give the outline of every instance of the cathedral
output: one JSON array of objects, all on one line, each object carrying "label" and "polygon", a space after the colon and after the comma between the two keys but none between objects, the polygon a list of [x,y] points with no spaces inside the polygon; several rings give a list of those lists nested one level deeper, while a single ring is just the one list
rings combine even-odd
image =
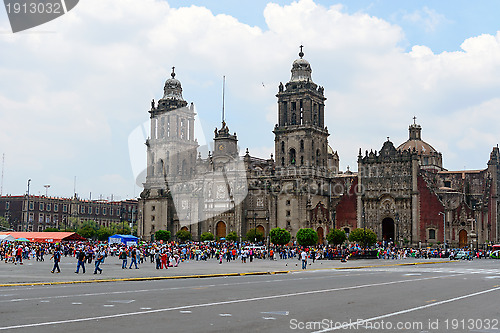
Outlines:
[{"label": "cathedral", "polygon": [[324,124],[325,104],[324,88],[313,81],[311,65],[305,58],[301,47],[299,58],[292,62],[290,81],[278,85],[277,102],[278,121],[273,130],[275,137],[275,151],[268,160],[251,156],[248,150],[244,153],[239,152],[237,134],[230,132],[228,124],[223,120],[220,128],[215,128],[212,148],[207,157],[202,159],[199,145],[194,135],[195,107],[183,99],[181,86],[173,67],[171,77],[165,83],[163,97],[156,102],[152,101],[150,110],[151,132],[146,142],[147,152],[147,176],[139,201],[138,235],[149,241],[157,230],[169,230],[174,235],[180,230],[188,230],[196,241],[203,232],[211,232],[220,240],[233,231],[242,239],[250,229],[257,228],[267,237],[271,229],[278,227],[288,230],[293,239],[300,228],[311,228],[317,231],[320,244],[324,244],[326,235],[334,228],[344,229],[347,233],[356,228],[368,228],[374,231],[381,242],[418,247],[446,244],[450,247],[475,247],[498,242],[499,227],[498,192],[500,185],[500,152],[498,146],[493,148],[486,168],[482,170],[450,171],[443,168],[442,154],[422,139],[422,127],[414,121],[409,127],[409,139],[396,147],[388,138],[380,150],[359,151],[357,172],[339,170],[339,156],[328,143],[329,130]]}]

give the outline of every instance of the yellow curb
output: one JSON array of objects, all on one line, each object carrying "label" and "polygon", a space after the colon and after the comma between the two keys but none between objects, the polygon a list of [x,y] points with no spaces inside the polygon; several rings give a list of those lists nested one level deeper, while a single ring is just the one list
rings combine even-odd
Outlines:
[{"label": "yellow curb", "polygon": [[215,274],[193,275],[167,276],[147,277],[125,278],[104,279],[88,280],[67,281],[51,282],[16,283],[6,284],[0,284],[0,287],[31,286],[57,285],[72,284],[115,282],[144,281],[164,280],[183,279],[201,278],[224,277],[242,276],[261,275],[287,274],[291,272],[309,271],[328,270],[345,270],[352,269],[375,268],[380,267],[403,266],[423,265],[428,264],[449,263],[453,263],[453,261],[432,261],[434,262],[410,263],[391,264],[377,265],[356,266],[348,267],[318,268],[302,270],[267,271],[257,272],[235,273],[219,273]]}]

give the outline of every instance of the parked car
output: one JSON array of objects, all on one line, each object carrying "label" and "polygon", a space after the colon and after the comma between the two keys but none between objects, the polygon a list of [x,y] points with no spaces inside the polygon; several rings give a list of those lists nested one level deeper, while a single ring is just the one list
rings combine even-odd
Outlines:
[{"label": "parked car", "polygon": [[462,259],[463,260],[467,259],[471,260],[470,259],[469,251],[465,251],[461,250],[462,251],[459,251],[453,255],[450,255],[450,260],[458,260]]}]

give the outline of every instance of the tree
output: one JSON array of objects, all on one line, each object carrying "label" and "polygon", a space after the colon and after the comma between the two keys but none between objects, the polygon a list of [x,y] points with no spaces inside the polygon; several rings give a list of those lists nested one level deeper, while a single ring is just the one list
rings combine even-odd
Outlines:
[{"label": "tree", "polygon": [[264,238],[264,234],[260,231],[254,228],[248,231],[246,235],[247,240],[253,242],[261,242]]},{"label": "tree", "polygon": [[160,241],[160,240],[165,241],[165,242],[170,240],[171,236],[171,232],[167,230],[159,230],[155,232],[155,240]]},{"label": "tree", "polygon": [[301,246],[311,246],[317,244],[318,240],[318,235],[316,231],[312,229],[308,228],[302,228],[304,229],[299,229],[299,230],[296,235],[297,241]]},{"label": "tree", "polygon": [[279,228],[275,228],[271,230],[269,234],[270,238],[270,242],[276,245],[285,245],[290,242],[291,236],[289,232],[285,229]]},{"label": "tree", "polygon": [[336,245],[340,245],[345,242],[346,238],[347,239],[345,231],[341,229],[332,229],[328,235],[326,237],[330,245],[331,244]]},{"label": "tree", "polygon": [[176,234],[176,237],[182,242],[184,242],[188,240],[191,240],[192,237],[190,232],[188,230],[184,230],[180,229]]},{"label": "tree", "polygon": [[96,233],[96,232],[93,228],[89,226],[86,226],[77,230],[77,233],[83,237],[89,239],[94,237]]},{"label": "tree", "polygon": [[107,241],[108,239],[112,234],[110,229],[106,227],[102,226],[96,233],[97,239],[100,241]]},{"label": "tree", "polygon": [[200,237],[200,241],[204,242],[205,241],[213,241],[214,239],[214,235],[212,233],[208,232],[203,232],[205,233],[202,233]]},{"label": "tree", "polygon": [[229,232],[226,237],[226,240],[235,242],[236,241],[238,240],[238,236],[236,232],[232,231],[233,232]]},{"label": "tree", "polygon": [[366,247],[369,247],[376,243],[377,237],[376,235],[372,230],[368,229],[358,228],[353,230],[352,230],[350,234],[349,235],[349,239],[350,241],[359,243]]},{"label": "tree", "polygon": [[0,231],[11,230],[10,224],[6,218],[2,216],[0,216]]}]

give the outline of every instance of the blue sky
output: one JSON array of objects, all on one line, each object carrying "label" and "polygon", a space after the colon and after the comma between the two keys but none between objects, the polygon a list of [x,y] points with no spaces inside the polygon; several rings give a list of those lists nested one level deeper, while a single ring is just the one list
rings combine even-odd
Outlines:
[{"label": "blue sky", "polygon": [[[486,33],[495,34],[499,27],[497,14],[500,9],[500,4],[495,0],[473,2],[464,0],[450,1],[408,1],[395,0],[389,1],[351,0],[342,2],[318,0],[314,2],[327,7],[334,4],[342,4],[344,11],[350,14],[361,12],[378,17],[402,27],[404,31],[406,40],[401,46],[407,49],[413,45],[428,45],[434,52],[451,51],[458,50],[461,44],[466,38]],[[233,16],[244,23],[266,29],[266,23],[262,13],[269,1],[259,0],[247,0],[243,1],[223,0],[214,1],[210,0],[193,1],[185,0],[168,1],[171,6],[175,8],[194,5],[207,7],[215,14],[225,14]],[[286,5],[292,1],[272,1],[281,5]],[[416,20],[419,16],[422,20]]]},{"label": "blue sky", "polygon": [[150,100],[162,98],[164,81],[170,77],[171,66],[176,66],[177,78],[182,82],[184,99],[194,102],[206,137],[200,140],[210,141],[213,130],[220,122],[222,76],[226,75],[226,101],[227,121],[232,132],[237,132],[241,151],[248,147],[252,155],[267,159],[274,150],[273,128],[276,121],[276,95],[278,83],[289,81],[291,64],[297,58],[298,46],[304,44],[305,58],[311,63],[314,81],[326,88],[326,124],[330,132],[329,143],[339,153],[341,170],[355,170],[358,150],[379,149],[388,136],[397,145],[405,141],[414,115],[423,129],[422,138],[443,154],[444,167],[453,170],[485,168],[491,149],[499,142],[500,96],[500,1],[351,1],[337,2],[316,0],[278,1],[94,0],[82,0],[71,12],[51,22],[22,33],[11,34],[5,10],[0,11],[0,152],[6,154],[2,194],[21,194],[25,192],[27,179],[31,179],[31,193],[46,193],[43,185],[50,184],[49,195],[72,196],[75,176],[77,193],[84,198],[127,198],[138,196],[141,190],[136,184],[135,173],[145,164],[143,136],[133,136],[149,119]]}]

